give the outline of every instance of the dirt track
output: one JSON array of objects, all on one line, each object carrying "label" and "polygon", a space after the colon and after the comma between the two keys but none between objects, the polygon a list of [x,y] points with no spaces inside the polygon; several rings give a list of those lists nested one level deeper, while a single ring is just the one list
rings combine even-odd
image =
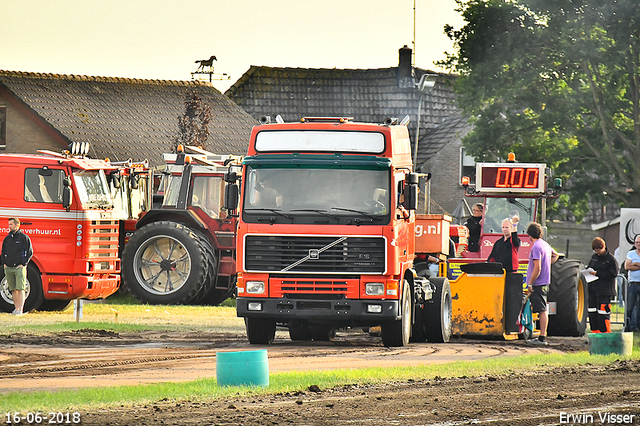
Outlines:
[{"label": "dirt track", "polygon": [[[423,424],[562,424],[561,412],[595,415],[595,423],[600,424],[597,411],[636,415],[633,424],[640,424],[640,366],[637,362],[623,361],[607,368],[591,366],[568,369],[540,370],[531,374],[424,381],[417,378],[412,382],[370,387],[349,386],[338,389],[314,389],[303,393],[195,404],[161,401],[151,406],[120,409],[82,414],[82,423],[101,425],[174,424],[262,424],[266,425],[333,424],[341,423],[418,425]],[[0,337],[0,394],[17,390],[37,390],[192,380],[201,377],[215,377],[215,352],[221,350],[241,350],[264,348],[248,345],[245,335],[227,334],[130,333],[122,334],[92,330],[73,332],[41,337],[14,335]],[[384,348],[379,339],[360,332],[340,333],[334,343],[295,343],[283,338],[268,346],[269,370],[273,372],[307,369],[327,369],[366,366],[416,365],[532,353],[544,353],[586,350],[586,338],[552,338],[550,347],[533,347],[522,342],[484,341],[457,339],[446,345],[412,344],[405,348]],[[546,389],[538,399],[532,393],[536,383],[544,383]]]}]

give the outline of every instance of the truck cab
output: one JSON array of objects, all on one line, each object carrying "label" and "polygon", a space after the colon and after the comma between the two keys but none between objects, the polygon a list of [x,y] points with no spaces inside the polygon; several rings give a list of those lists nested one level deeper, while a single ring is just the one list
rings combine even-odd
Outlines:
[{"label": "truck cab", "polygon": [[[407,344],[415,328],[414,338],[424,338],[423,315],[415,315],[436,291],[436,285],[416,275],[413,266],[415,255],[415,209],[417,205],[417,175],[412,172],[411,151],[407,127],[390,119],[384,124],[355,123],[349,118],[311,117],[296,123],[270,123],[266,119],[252,130],[248,155],[244,160],[237,244],[238,256],[237,315],[245,318],[250,343],[271,343],[277,325],[288,327],[291,340],[330,340],[339,328],[381,326],[383,342],[390,347]],[[431,326],[444,340],[448,339],[446,321],[439,318]]]},{"label": "truck cab", "polygon": [[[27,268],[27,285],[25,310],[56,310],[65,308],[73,299],[82,298],[89,299],[106,298],[118,289],[120,281],[120,260],[118,256],[118,223],[109,192],[105,172],[109,167],[108,163],[67,152],[60,154],[48,151],[42,151],[37,154],[0,154],[0,180],[6,184],[0,196],[0,220],[5,222],[12,217],[18,217],[21,222],[21,230],[31,238],[34,254]],[[2,275],[2,290],[0,294],[0,310],[7,312],[13,311],[13,301],[4,278],[4,272],[0,271]],[[9,229],[3,226],[0,230],[0,237],[4,239]]]}]

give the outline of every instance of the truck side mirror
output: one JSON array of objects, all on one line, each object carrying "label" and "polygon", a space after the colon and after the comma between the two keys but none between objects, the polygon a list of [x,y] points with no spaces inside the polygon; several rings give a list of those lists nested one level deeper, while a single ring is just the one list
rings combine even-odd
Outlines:
[{"label": "truck side mirror", "polygon": [[418,188],[417,184],[407,184],[404,188],[403,194],[404,198],[403,206],[408,210],[416,210],[418,206]]},{"label": "truck side mirror", "polygon": [[65,177],[63,180],[63,186],[62,203],[64,208],[69,212],[72,201],[72,195],[73,195],[71,187],[71,182],[69,177]]},{"label": "truck side mirror", "polygon": [[228,183],[225,187],[224,208],[229,211],[233,211],[238,208],[239,200],[239,186],[235,183]]}]

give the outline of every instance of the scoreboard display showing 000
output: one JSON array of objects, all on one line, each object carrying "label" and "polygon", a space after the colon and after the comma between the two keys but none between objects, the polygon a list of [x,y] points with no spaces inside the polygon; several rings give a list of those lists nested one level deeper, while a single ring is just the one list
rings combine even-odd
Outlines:
[{"label": "scoreboard display showing 000", "polygon": [[520,193],[541,194],[545,194],[545,164],[509,163],[476,163],[476,191],[482,192],[501,193]]}]

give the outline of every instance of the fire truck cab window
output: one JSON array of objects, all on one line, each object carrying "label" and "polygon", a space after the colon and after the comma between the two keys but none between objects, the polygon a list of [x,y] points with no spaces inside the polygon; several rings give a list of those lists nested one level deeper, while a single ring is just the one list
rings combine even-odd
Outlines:
[{"label": "fire truck cab window", "polygon": [[25,191],[24,200],[31,202],[58,203],[62,203],[63,181],[65,175],[63,170],[34,168],[25,169]]}]

